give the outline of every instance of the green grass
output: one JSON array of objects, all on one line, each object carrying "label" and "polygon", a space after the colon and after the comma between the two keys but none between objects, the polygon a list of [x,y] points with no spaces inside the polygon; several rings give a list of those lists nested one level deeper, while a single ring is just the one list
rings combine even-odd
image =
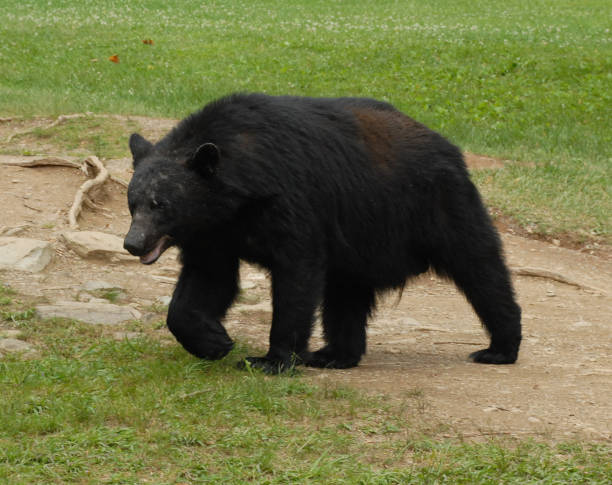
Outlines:
[{"label": "green grass", "polygon": [[[0,113],[7,115],[51,115],[83,111],[181,117],[214,98],[232,91],[260,91],[285,94],[370,96],[389,101],[472,152],[537,163],[535,167],[509,166],[492,177],[477,177],[490,203],[540,232],[578,232],[611,241],[612,132],[608,115],[612,101],[612,38],[609,21],[612,11],[609,0],[553,0],[491,2],[459,0],[432,2],[369,0],[338,2],[289,0],[144,2],[41,0],[26,2],[5,0],[0,7],[0,63]],[[116,53],[121,61],[116,64],[107,59]],[[143,44],[144,39],[153,39],[153,45]],[[124,136],[115,138],[125,147]]]},{"label": "green grass", "polygon": [[4,306],[9,305],[14,302],[13,301],[11,297],[13,294],[14,296],[14,292],[11,288],[0,283],[0,306]]},{"label": "green grass", "polygon": [[[2,356],[0,363],[0,482],[14,484],[84,483],[227,484],[350,484],[491,483],[542,484],[570,483],[607,484],[612,474],[612,453],[609,446],[593,443],[546,444],[533,441],[495,440],[475,444],[439,437],[450,430],[442,423],[423,422],[423,406],[427,405],[421,390],[415,389],[399,400],[367,394],[322,380],[316,385],[304,377],[271,377],[237,370],[234,365],[247,351],[240,346],[222,361],[210,362],[195,359],[162,332],[139,324],[143,339],[117,341],[112,338],[113,329],[60,319],[42,321],[32,316],[17,323],[5,317],[3,328],[19,328],[23,338],[38,348],[38,357],[25,360],[17,356]],[[13,314],[23,313],[31,303],[16,296],[9,308]]]}]

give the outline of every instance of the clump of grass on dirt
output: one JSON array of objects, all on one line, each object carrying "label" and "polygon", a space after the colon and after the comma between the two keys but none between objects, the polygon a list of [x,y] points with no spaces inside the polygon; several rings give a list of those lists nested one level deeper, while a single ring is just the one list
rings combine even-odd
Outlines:
[{"label": "clump of grass on dirt", "polygon": [[[67,119],[53,126],[51,121],[46,125],[27,130],[13,137],[12,143],[4,142],[0,144],[0,150],[5,153],[15,153],[23,155],[50,154],[60,154],[85,157],[90,155],[94,155],[104,159],[121,158],[129,156],[128,139],[131,133],[138,130],[139,126],[136,122],[128,119],[117,119],[84,114],[82,117]],[[28,146],[28,150],[24,153],[22,146]]]},{"label": "clump of grass on dirt", "polygon": [[[24,338],[38,349],[38,357],[24,360],[17,356],[0,357],[0,385],[4,391],[0,406],[0,480],[9,483],[216,483],[395,484],[426,483],[606,483],[612,471],[611,449],[603,444],[543,444],[532,441],[498,440],[476,443],[445,439],[440,434],[452,432],[445,424],[423,422],[422,406],[428,405],[417,388],[397,401],[343,387],[323,379],[316,385],[300,375],[273,377],[237,370],[234,364],[248,352],[241,345],[223,360],[212,362],[195,359],[174,342],[169,345],[160,331],[141,325],[142,339],[115,341],[111,329],[63,319],[41,320],[34,316],[18,324],[6,318],[3,327],[18,327]],[[10,312],[21,312],[32,304],[25,299],[8,304]]]},{"label": "clump of grass on dirt", "polygon": [[11,296],[15,293],[11,288],[0,283],[0,306],[5,306],[11,304],[13,300],[12,300]]}]

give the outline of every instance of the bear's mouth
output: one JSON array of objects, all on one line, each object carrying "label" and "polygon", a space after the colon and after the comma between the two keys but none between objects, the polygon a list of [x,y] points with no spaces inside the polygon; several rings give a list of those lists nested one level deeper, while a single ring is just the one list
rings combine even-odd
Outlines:
[{"label": "bear's mouth", "polygon": [[172,246],[173,242],[172,238],[168,235],[164,235],[157,241],[152,249],[145,254],[140,256],[140,261],[142,264],[149,265],[154,263],[162,254],[165,250]]}]

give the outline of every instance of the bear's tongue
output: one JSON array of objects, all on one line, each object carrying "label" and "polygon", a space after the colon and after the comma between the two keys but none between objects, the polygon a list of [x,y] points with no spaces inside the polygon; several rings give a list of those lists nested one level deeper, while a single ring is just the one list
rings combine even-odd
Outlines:
[{"label": "bear's tongue", "polygon": [[168,235],[164,235],[159,239],[154,247],[151,251],[144,255],[140,256],[140,262],[147,265],[155,262],[161,255],[171,244],[171,239]]}]

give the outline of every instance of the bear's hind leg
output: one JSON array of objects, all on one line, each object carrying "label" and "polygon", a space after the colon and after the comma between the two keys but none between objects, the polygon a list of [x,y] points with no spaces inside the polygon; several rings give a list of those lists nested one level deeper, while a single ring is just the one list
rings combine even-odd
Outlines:
[{"label": "bear's hind leg", "polygon": [[375,294],[373,289],[352,280],[350,276],[334,274],[328,277],[326,284],[323,306],[323,324],[324,334],[327,344],[321,349],[310,354],[305,363],[309,366],[324,368],[348,368],[357,366],[366,349],[366,329],[367,319],[375,305]]},{"label": "bear's hind leg", "polygon": [[451,277],[473,307],[490,336],[490,347],[471,353],[470,357],[474,362],[492,364],[512,364],[517,360],[521,337],[521,310],[515,299],[509,272],[503,260],[500,247],[482,248],[480,252],[473,252],[474,247],[467,251],[456,251],[450,264],[440,272]]},{"label": "bear's hind leg", "polygon": [[182,270],[168,310],[167,323],[169,329],[186,350],[198,357],[212,360],[222,358],[232,349],[233,343],[220,321],[235,298],[238,288],[238,259],[227,261],[223,264],[220,259],[204,267],[186,264]]}]

